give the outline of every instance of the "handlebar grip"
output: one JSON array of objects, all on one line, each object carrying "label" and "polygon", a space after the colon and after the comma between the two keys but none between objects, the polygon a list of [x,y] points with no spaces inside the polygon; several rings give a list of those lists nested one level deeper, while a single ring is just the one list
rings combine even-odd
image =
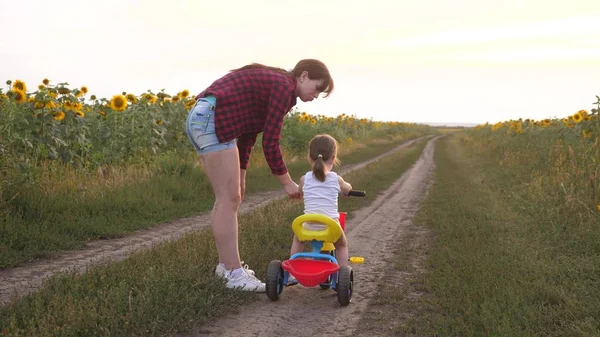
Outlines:
[{"label": "handlebar grip", "polygon": [[366,192],[364,191],[355,190],[351,190],[348,194],[348,196],[363,197],[367,196],[366,195]]}]

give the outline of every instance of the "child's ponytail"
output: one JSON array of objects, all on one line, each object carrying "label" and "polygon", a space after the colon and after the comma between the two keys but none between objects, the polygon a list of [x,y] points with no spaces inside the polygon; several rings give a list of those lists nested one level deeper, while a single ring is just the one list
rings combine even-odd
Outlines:
[{"label": "child's ponytail", "polygon": [[317,158],[314,162],[312,171],[314,176],[320,181],[323,182],[325,181],[325,163],[322,154],[317,154]]}]

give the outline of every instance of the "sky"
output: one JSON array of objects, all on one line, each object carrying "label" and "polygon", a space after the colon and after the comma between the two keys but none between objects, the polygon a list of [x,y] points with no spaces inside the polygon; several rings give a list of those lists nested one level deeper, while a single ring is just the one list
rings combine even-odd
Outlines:
[{"label": "sky", "polygon": [[307,103],[299,102],[297,108],[308,113],[335,116],[343,113],[373,120],[421,123],[474,124],[522,118],[543,119],[570,115],[581,109],[591,110],[600,90],[600,0],[547,1],[543,0],[421,0],[417,1],[291,0],[241,0],[231,1],[173,0],[167,1],[137,0],[30,0],[26,1],[0,0],[0,29],[4,33],[0,43],[0,81],[21,79],[34,89],[45,77],[55,83],[67,82],[72,87],[87,86],[91,94],[108,98],[123,91],[140,94],[148,90],[174,94],[186,88],[196,94],[231,69],[255,62],[290,69],[302,58],[316,58],[326,63],[335,82],[335,90],[330,97]]}]

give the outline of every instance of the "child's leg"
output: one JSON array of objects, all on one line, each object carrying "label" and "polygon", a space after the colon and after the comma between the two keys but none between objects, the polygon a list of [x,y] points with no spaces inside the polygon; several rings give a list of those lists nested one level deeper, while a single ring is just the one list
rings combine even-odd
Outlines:
[{"label": "child's leg", "polygon": [[304,243],[302,242],[294,235],[293,241],[290,253],[290,257],[295,254],[303,251],[304,249]]},{"label": "child's leg", "polygon": [[342,233],[342,235],[334,245],[336,249],[336,258],[338,262],[339,266],[344,266],[348,264],[348,259],[349,257],[347,241],[345,234],[346,233]]}]

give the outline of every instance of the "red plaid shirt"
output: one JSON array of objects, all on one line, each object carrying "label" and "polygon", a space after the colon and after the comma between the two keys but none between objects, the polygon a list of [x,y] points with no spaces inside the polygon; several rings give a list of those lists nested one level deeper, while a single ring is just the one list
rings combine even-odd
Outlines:
[{"label": "red plaid shirt", "polygon": [[216,98],[216,105],[215,118],[216,134],[220,142],[226,142],[237,138],[241,169],[247,169],[250,154],[258,133],[263,132],[263,139],[262,144],[265,157],[273,174],[280,175],[288,173],[279,145],[284,119],[286,115],[296,103],[297,93],[296,95],[297,82],[293,76],[265,69],[248,69],[240,71],[231,72],[214,82],[195,98],[201,98],[213,94]]}]

